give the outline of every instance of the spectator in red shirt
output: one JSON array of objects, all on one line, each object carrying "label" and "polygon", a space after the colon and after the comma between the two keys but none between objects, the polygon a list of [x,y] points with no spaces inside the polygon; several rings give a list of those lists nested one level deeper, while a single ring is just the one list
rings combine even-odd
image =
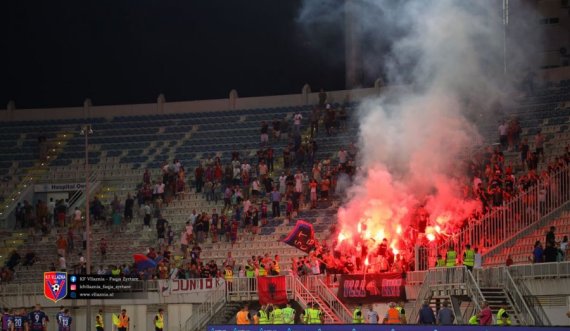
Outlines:
[{"label": "spectator in red shirt", "polygon": [[479,319],[479,325],[491,325],[492,323],[492,312],[489,306],[488,302],[483,302],[483,306],[481,311],[478,315]]}]

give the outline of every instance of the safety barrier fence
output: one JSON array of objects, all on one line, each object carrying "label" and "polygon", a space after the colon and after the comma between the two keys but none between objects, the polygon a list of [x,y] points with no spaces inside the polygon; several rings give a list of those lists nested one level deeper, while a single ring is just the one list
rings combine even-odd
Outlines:
[{"label": "safety barrier fence", "polygon": [[526,228],[540,221],[542,217],[551,213],[568,201],[570,194],[570,167],[566,166],[548,178],[541,180],[521,194],[499,207],[495,208],[481,219],[472,222],[462,231],[452,235],[446,240],[430,249],[430,266],[434,265],[435,257],[439,254],[444,256],[449,246],[453,245],[456,250],[461,251],[468,243],[473,247],[479,247],[484,255],[503,242],[519,233]]}]

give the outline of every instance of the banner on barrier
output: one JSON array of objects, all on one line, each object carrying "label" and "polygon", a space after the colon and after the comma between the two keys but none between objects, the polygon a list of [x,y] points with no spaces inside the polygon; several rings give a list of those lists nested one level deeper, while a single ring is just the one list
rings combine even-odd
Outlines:
[{"label": "banner on barrier", "polygon": [[287,297],[286,280],[285,276],[271,276],[267,277],[258,277],[258,288],[259,302],[261,305],[270,304],[283,304],[287,303],[288,299]]},{"label": "banner on barrier", "polygon": [[400,273],[383,273],[381,274],[356,274],[342,275],[340,281],[338,296],[343,302],[350,303],[368,303],[406,300],[405,287],[405,281]]},{"label": "banner on barrier", "polygon": [[[208,326],[207,331],[460,331],[464,330],[477,331],[482,331],[505,330],[505,328],[500,326],[466,326],[459,325],[451,326],[399,325],[349,324],[340,325],[335,325],[212,325]],[[515,331],[551,331],[560,331],[561,327],[521,327],[517,326]]]},{"label": "banner on barrier", "polygon": [[197,293],[211,291],[225,285],[225,280],[218,278],[214,279],[190,279],[168,280],[159,280],[159,290],[162,296],[178,295],[182,294]]}]

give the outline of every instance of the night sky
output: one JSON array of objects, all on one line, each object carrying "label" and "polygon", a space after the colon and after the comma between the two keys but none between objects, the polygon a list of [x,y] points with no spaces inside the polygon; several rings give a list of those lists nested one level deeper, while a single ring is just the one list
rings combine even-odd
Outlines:
[{"label": "night sky", "polygon": [[302,27],[297,21],[301,0],[235,0],[175,1],[153,0],[123,1],[64,1],[5,1],[0,6],[2,13],[2,74],[0,89],[0,108],[4,108],[9,100],[16,100],[16,108],[81,106],[86,97],[90,97],[95,105],[142,103],[155,102],[159,93],[164,93],[168,101],[226,98],[232,88],[237,89],[240,97],[298,93],[306,81],[315,92],[322,87],[328,90],[344,88],[344,59],[342,22],[333,30],[316,28],[312,31]]}]

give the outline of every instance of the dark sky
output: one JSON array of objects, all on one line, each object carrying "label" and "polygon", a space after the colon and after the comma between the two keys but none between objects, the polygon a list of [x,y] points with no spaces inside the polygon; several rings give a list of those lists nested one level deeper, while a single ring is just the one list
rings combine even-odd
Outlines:
[{"label": "dark sky", "polygon": [[336,31],[307,32],[296,22],[301,0],[229,0],[177,1],[155,0],[121,1],[63,1],[4,1],[0,7],[4,15],[0,21],[3,46],[1,52],[2,74],[0,86],[0,108],[4,108],[9,100],[16,100],[16,108],[71,106],[81,106],[86,97],[90,97],[95,105],[155,102],[159,93],[164,93],[168,101],[226,98],[233,87],[241,97],[293,93],[299,93],[305,82],[309,83],[315,91],[322,87],[326,89],[342,89],[344,85],[344,52],[327,53],[316,47],[331,44],[337,49],[343,45],[342,21]]}]

